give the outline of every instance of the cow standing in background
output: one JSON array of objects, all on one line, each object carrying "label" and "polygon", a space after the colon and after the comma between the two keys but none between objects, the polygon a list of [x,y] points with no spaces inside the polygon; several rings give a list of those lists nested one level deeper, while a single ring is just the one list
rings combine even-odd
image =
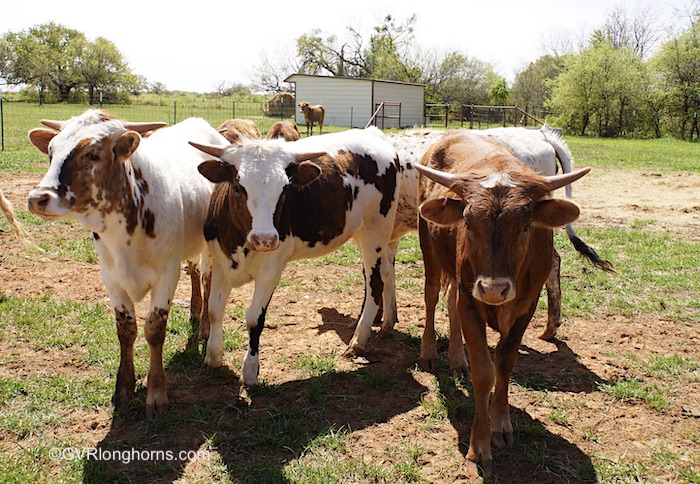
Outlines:
[{"label": "cow standing in background", "polygon": [[321,105],[317,105],[311,106],[308,102],[304,101],[299,104],[300,109],[304,115],[305,120],[307,127],[307,132],[306,130],[307,137],[313,135],[313,127],[314,123],[317,123],[319,127],[319,134],[322,134],[323,125],[325,114],[325,108]]},{"label": "cow standing in background", "polygon": [[[133,350],[137,329],[134,305],[150,293],[150,307],[143,330],[151,352],[147,386],[146,411],[148,417],[167,411],[168,401],[162,353],[171,302],[180,276],[181,261],[187,261],[192,282],[191,319],[196,324],[202,305],[199,258],[206,246],[203,234],[204,221],[213,186],[197,172],[197,167],[207,156],[188,144],[188,140],[228,146],[228,141],[202,119],[191,118],[171,127],[162,128],[166,123],[129,123],[100,110],[90,110],[65,122],[41,121],[58,132],[37,128],[29,132],[30,141],[50,158],[50,167],[37,189],[31,191],[28,200],[29,211],[47,220],[62,218],[76,220],[92,232],[100,263],[101,275],[114,310],[120,349],[120,362],[113,402],[115,408],[122,409],[134,399],[135,381]],[[160,128],[147,138],[140,135],[155,128]]]},{"label": "cow standing in background", "polygon": [[394,225],[398,199],[398,160],[396,152],[379,129],[374,128],[354,130],[303,139],[290,143],[280,139],[264,140],[245,140],[224,148],[192,144],[218,159],[201,164],[200,172],[211,181],[216,183],[204,229],[212,261],[211,288],[206,309],[210,326],[205,362],[210,367],[221,367],[224,348],[222,328],[225,307],[231,290],[251,281],[255,283],[252,301],[245,318],[250,341],[241,372],[243,384],[257,385],[259,369],[259,344],[268,305],[288,261],[320,257],[336,249],[352,238],[361,252],[365,279],[365,300],[349,349],[357,354],[363,351],[371,332],[371,327],[383,303],[385,324],[393,325],[395,318],[394,270],[388,247]]},{"label": "cow standing in background", "polygon": [[[484,477],[489,478],[492,472],[491,441],[499,448],[514,443],[508,396],[509,380],[523,335],[536,309],[541,289],[551,272],[553,248],[553,228],[572,223],[579,215],[579,207],[566,200],[549,198],[551,192],[585,175],[589,169],[551,177],[542,177],[524,165],[502,145],[466,131],[448,134],[430,148],[416,169],[422,174],[419,191],[419,234],[425,269],[425,304],[429,307],[444,284],[454,288],[454,308],[467,346],[475,401],[475,413],[467,456],[467,469],[471,477],[478,477],[478,464],[482,466]],[[500,337],[492,361],[486,338],[486,324],[499,333]],[[495,380],[495,392],[489,406],[489,399]]]}]

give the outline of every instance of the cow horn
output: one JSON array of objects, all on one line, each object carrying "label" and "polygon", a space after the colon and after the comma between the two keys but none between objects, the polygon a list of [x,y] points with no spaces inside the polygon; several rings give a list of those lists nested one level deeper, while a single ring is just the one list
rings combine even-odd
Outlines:
[{"label": "cow horn", "polygon": [[311,152],[307,153],[299,153],[294,155],[297,162],[299,162],[316,159],[327,154],[327,152]]},{"label": "cow horn", "polygon": [[548,190],[550,192],[569,184],[579,179],[588,173],[591,169],[590,167],[586,167],[572,172],[559,175],[550,176],[546,177],[548,184]]},{"label": "cow horn", "polygon": [[225,151],[225,147],[221,146],[205,145],[197,143],[198,142],[189,141],[190,145],[208,154],[219,158],[223,155]]},{"label": "cow horn", "polygon": [[161,128],[167,126],[167,123],[163,122],[125,122],[124,125],[127,130],[131,130],[135,131],[139,133],[144,133],[153,130]]},{"label": "cow horn", "polygon": [[41,120],[40,122],[46,126],[58,131],[60,131],[62,125],[62,121],[50,120]]},{"label": "cow horn", "polygon": [[[464,181],[459,178],[453,174],[444,172],[427,167],[419,164],[415,164],[414,166],[420,173],[436,182],[437,183],[451,189],[455,191],[453,187],[457,182]],[[459,195],[461,195],[461,192],[455,192]]]}]

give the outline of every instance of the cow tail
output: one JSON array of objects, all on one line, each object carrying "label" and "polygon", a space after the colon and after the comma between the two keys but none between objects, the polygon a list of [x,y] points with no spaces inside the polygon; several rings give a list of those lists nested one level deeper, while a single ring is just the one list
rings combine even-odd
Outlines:
[{"label": "cow tail", "polygon": [[577,252],[586,258],[594,265],[606,272],[615,272],[612,263],[601,258],[594,249],[585,243],[575,232],[572,225],[568,224],[566,227],[566,231],[569,239]]},{"label": "cow tail", "polygon": [[10,224],[12,231],[23,243],[27,247],[34,246],[32,247],[39,248],[29,240],[29,235],[27,231],[15,217],[13,205],[4,195],[0,189],[0,209]]},{"label": "cow tail", "polygon": [[[573,171],[573,163],[574,165],[573,157],[564,140],[554,131],[546,125],[542,127],[541,131],[545,139],[555,150],[557,159],[559,160],[563,173],[569,173]],[[565,188],[567,198],[572,199],[572,185],[568,184]]]}]

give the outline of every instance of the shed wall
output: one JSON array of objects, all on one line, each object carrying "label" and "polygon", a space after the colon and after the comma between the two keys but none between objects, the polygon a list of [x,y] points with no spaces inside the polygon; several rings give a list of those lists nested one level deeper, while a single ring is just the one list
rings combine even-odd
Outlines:
[{"label": "shed wall", "polygon": [[[296,91],[296,100],[295,121],[302,126],[306,125],[303,114],[298,107],[299,103],[306,101],[313,105],[322,104],[325,110],[324,125],[351,127],[364,127],[372,115],[375,107],[383,101],[401,102],[401,127],[407,127],[423,124],[424,87],[420,85],[414,85],[367,79],[316,76],[292,75],[288,80],[295,83]],[[387,127],[396,126],[398,121],[394,120]]]},{"label": "shed wall", "polygon": [[[339,126],[356,127],[364,127],[371,114],[371,81],[347,79],[338,79],[303,77],[296,80],[296,97],[297,105],[305,100],[313,105],[320,104],[325,108],[325,115],[324,124]],[[297,106],[295,117],[297,124],[306,126],[303,114]]]}]

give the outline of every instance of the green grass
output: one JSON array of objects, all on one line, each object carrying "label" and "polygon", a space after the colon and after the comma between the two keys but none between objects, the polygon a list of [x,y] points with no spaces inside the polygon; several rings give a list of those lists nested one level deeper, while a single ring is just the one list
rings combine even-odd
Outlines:
[{"label": "green grass", "polygon": [[[284,352],[264,357],[289,362],[291,376],[282,384],[266,381],[250,392],[254,405],[241,402],[234,393],[239,361],[216,371],[201,368],[201,348],[188,353],[185,349],[190,330],[187,310],[172,308],[164,352],[164,363],[177,382],[169,389],[203,387],[196,402],[177,402],[173,412],[150,423],[143,422],[144,378],[148,368],[148,349],[141,330],[135,347],[138,409],[113,415],[109,402],[120,357],[110,305],[55,300],[51,292],[20,299],[4,293],[0,284],[0,342],[4,351],[0,355],[0,437],[4,446],[0,456],[0,482],[98,482],[156,480],[183,472],[163,463],[117,471],[91,461],[54,462],[49,457],[50,448],[90,445],[91,429],[68,436],[59,432],[100,413],[114,429],[97,429],[93,434],[115,432],[119,438],[100,437],[107,445],[148,449],[158,444],[171,449],[175,433],[216,452],[214,460],[202,464],[192,482],[400,482],[426,482],[421,465],[435,458],[435,450],[413,437],[459,422],[467,428],[474,415],[469,383],[440,373],[417,391],[405,388],[416,381],[415,371],[403,367],[381,372],[370,364],[354,372],[344,371],[332,349],[293,358]],[[700,244],[648,230],[654,221],[641,219],[626,229],[578,230],[579,234],[615,265],[616,274],[602,273],[579,259],[561,230],[554,241],[561,255],[564,318],[650,315],[694,326],[700,321]],[[698,381],[699,363],[676,348],[667,354],[644,355],[624,354],[616,348],[600,356],[612,358],[627,372],[621,380],[606,382],[593,389],[606,406],[644,407],[653,414],[673,411],[675,387]],[[556,379],[535,371],[517,377],[517,384],[544,410],[542,422],[514,409],[513,423],[518,440],[513,456],[544,470],[540,477],[564,467],[580,465],[552,455],[548,446],[553,438],[545,425],[557,424],[564,435],[576,428],[577,412],[588,397],[560,398]],[[578,165],[697,173],[696,144],[664,140],[639,141],[566,138]],[[644,459],[629,459],[575,449],[591,460],[598,482],[654,482],[660,474],[685,482],[700,482],[698,457],[681,455],[675,443],[661,440]],[[384,460],[369,461],[357,450],[356,441],[362,435],[341,420],[348,405],[363,407],[369,421],[380,427],[391,419],[365,403],[366,394],[407,397],[412,407],[400,410],[400,418],[420,418],[413,433],[387,448]],[[72,222],[46,222],[18,209],[18,216],[50,257],[98,264],[90,234]],[[422,259],[416,234],[403,237],[397,259],[397,285],[414,295],[422,292]],[[0,171],[44,172],[47,160],[32,147],[22,147],[0,153]],[[224,328],[225,351],[243,353],[247,339],[244,302],[227,306],[227,316],[237,322]],[[350,243],[332,255],[309,262],[295,261],[308,267],[341,266],[359,278],[360,252]],[[394,335],[394,339],[418,354],[420,326]],[[24,136],[40,117],[66,119],[68,106],[57,106],[56,111],[36,112],[21,130]],[[581,430],[584,439],[596,450],[604,445],[606,435],[595,424]],[[24,373],[18,370],[27,357],[53,371]],[[700,432],[690,427],[682,437],[695,446],[700,442]],[[66,237],[42,237],[42,228],[58,226]],[[54,354],[71,365],[53,372]],[[135,120],[153,119],[134,110],[122,115]],[[212,403],[208,398],[221,392],[232,392]],[[342,297],[358,297],[339,287]],[[503,465],[503,453],[494,457]],[[375,431],[371,424],[361,430]]]}]

